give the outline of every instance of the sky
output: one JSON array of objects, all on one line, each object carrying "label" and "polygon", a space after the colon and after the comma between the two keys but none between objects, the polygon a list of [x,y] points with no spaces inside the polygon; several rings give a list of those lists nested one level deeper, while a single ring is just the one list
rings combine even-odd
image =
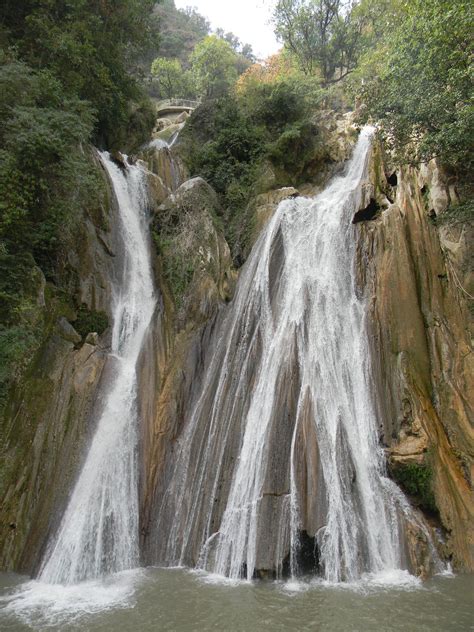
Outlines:
[{"label": "sky", "polygon": [[175,0],[176,8],[183,8],[187,6],[193,6],[210,21],[212,29],[223,28],[226,32],[231,31],[244,43],[251,44],[255,55],[259,58],[264,58],[276,52],[281,46],[276,41],[270,21],[274,0]]}]

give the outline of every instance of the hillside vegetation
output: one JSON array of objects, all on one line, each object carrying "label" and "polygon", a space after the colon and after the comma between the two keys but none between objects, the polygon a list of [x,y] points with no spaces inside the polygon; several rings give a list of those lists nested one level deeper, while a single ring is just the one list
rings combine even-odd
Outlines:
[{"label": "hillside vegetation", "polygon": [[0,9],[0,321],[0,404],[11,382],[28,361],[43,333],[44,315],[37,303],[38,286],[46,279],[48,296],[79,311],[68,293],[71,285],[63,267],[67,251],[85,209],[92,213],[107,202],[106,186],[95,161],[92,146],[133,151],[149,138],[156,118],[151,98],[185,97],[203,100],[182,132],[180,150],[192,175],[203,175],[219,194],[226,233],[237,264],[242,263],[248,219],[244,212],[251,197],[265,188],[264,175],[270,171],[279,185],[307,183],[325,154],[319,123],[325,111],[357,109],[359,122],[375,121],[398,162],[420,163],[436,156],[458,191],[460,203],[449,208],[444,221],[472,221],[472,149],[473,145],[472,58],[473,6],[466,0],[360,0],[278,0],[272,19],[283,49],[270,59],[257,62],[249,45],[219,29],[212,34],[208,20],[194,9],[178,10],[172,0],[124,0],[96,2],[89,0],[27,0],[21,3],[5,0]]}]

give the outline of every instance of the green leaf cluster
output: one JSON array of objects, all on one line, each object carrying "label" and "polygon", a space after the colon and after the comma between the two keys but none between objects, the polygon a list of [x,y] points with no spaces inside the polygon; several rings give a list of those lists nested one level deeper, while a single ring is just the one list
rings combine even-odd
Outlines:
[{"label": "green leaf cluster", "polygon": [[411,463],[396,468],[393,474],[395,479],[401,486],[405,492],[417,499],[422,508],[432,512],[437,512],[437,508],[432,487],[432,480],[433,474],[430,464],[423,464]]},{"label": "green leaf cluster", "polygon": [[200,175],[210,183],[220,196],[225,215],[223,224],[226,238],[231,246],[235,262],[239,264],[239,253],[245,250],[245,244],[239,242],[245,208],[254,190],[264,162],[269,160],[275,167],[284,171],[286,184],[297,184],[304,179],[306,166],[312,159],[317,143],[317,131],[311,117],[317,102],[313,85],[302,78],[281,78],[271,83],[253,83],[251,91],[242,94],[231,92],[217,99],[208,99],[192,114],[181,134],[180,141],[181,151],[192,175]]},{"label": "green leaf cluster", "polygon": [[460,174],[470,172],[473,168],[474,124],[474,110],[472,84],[472,34],[474,30],[474,14],[472,3],[465,0],[414,0],[398,6],[398,21],[389,21],[389,28],[381,29],[373,47],[368,50],[354,78],[353,88],[367,108],[366,115],[382,123],[387,142],[393,146],[401,159],[413,162],[426,161],[433,157],[439,157],[444,165]]}]

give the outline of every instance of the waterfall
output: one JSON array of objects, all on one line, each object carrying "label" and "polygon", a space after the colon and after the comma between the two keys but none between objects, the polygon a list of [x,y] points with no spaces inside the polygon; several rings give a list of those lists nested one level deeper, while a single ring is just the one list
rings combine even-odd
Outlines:
[{"label": "waterfall", "polygon": [[138,534],[137,393],[136,365],[145,335],[155,308],[155,299],[147,230],[146,206],[147,196],[144,170],[134,165],[121,170],[106,153],[101,153],[101,160],[111,180],[118,204],[120,228],[124,246],[122,278],[113,289],[113,320],[112,347],[109,361],[113,367],[112,376],[103,395],[103,407],[89,450],[55,538],[47,549],[38,579],[43,582],[58,584],[70,584],[138,566],[139,562]]},{"label": "waterfall", "polygon": [[309,540],[314,566],[330,582],[357,580],[363,573],[401,569],[399,508],[384,473],[384,455],[379,443],[367,336],[365,299],[358,294],[355,276],[355,227],[350,222],[361,203],[373,128],[364,128],[344,175],[334,179],[323,193],[312,199],[300,197],[282,202],[255,245],[241,275],[234,300],[217,326],[216,345],[211,351],[201,391],[190,412],[173,461],[169,485],[157,503],[155,554],[158,563],[194,565],[231,578],[252,578],[256,571],[266,570],[280,576],[285,565],[294,575],[303,568],[303,539]]}]

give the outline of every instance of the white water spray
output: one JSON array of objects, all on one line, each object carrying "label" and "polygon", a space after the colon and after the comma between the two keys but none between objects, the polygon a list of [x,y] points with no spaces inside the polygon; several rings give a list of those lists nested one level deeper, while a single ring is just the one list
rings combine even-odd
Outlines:
[{"label": "white water spray", "polygon": [[[286,539],[292,573],[297,572],[302,512],[296,457],[297,439],[311,426],[319,457],[322,524],[314,535],[320,571],[329,582],[355,581],[365,573],[378,573],[402,568],[399,526],[400,510],[384,475],[384,455],[378,441],[377,422],[372,389],[365,300],[358,296],[355,275],[355,229],[351,222],[361,203],[373,128],[364,129],[344,175],[333,180],[325,191],[313,199],[299,198],[282,202],[256,244],[242,273],[232,307],[220,329],[218,344],[206,373],[202,393],[191,414],[176,457],[174,473],[158,512],[157,533],[163,538],[171,521],[170,536],[158,556],[170,564],[191,563],[197,546],[201,568],[232,578],[251,577],[261,567],[281,573]],[[293,437],[286,461],[275,457],[275,434],[293,424]],[[278,468],[288,468],[288,488],[268,493],[267,481]],[[282,400],[282,392],[289,390],[297,383],[294,412]],[[218,496],[230,477],[225,501]],[[224,501],[224,509],[218,514],[217,505]]]},{"label": "white water spray", "polygon": [[147,232],[146,204],[147,198],[145,176],[141,167],[129,166],[124,171],[111,161],[107,153],[101,153],[101,159],[112,182],[118,204],[124,248],[123,272],[121,281],[113,290],[113,326],[111,359],[115,364],[113,374],[104,397],[104,407],[88,453],[65,512],[55,539],[47,550],[38,579],[42,582],[57,584],[71,584],[100,577],[115,572],[133,568],[139,565],[138,531],[137,396],[137,381],[136,366],[142,344],[156,305]]}]

